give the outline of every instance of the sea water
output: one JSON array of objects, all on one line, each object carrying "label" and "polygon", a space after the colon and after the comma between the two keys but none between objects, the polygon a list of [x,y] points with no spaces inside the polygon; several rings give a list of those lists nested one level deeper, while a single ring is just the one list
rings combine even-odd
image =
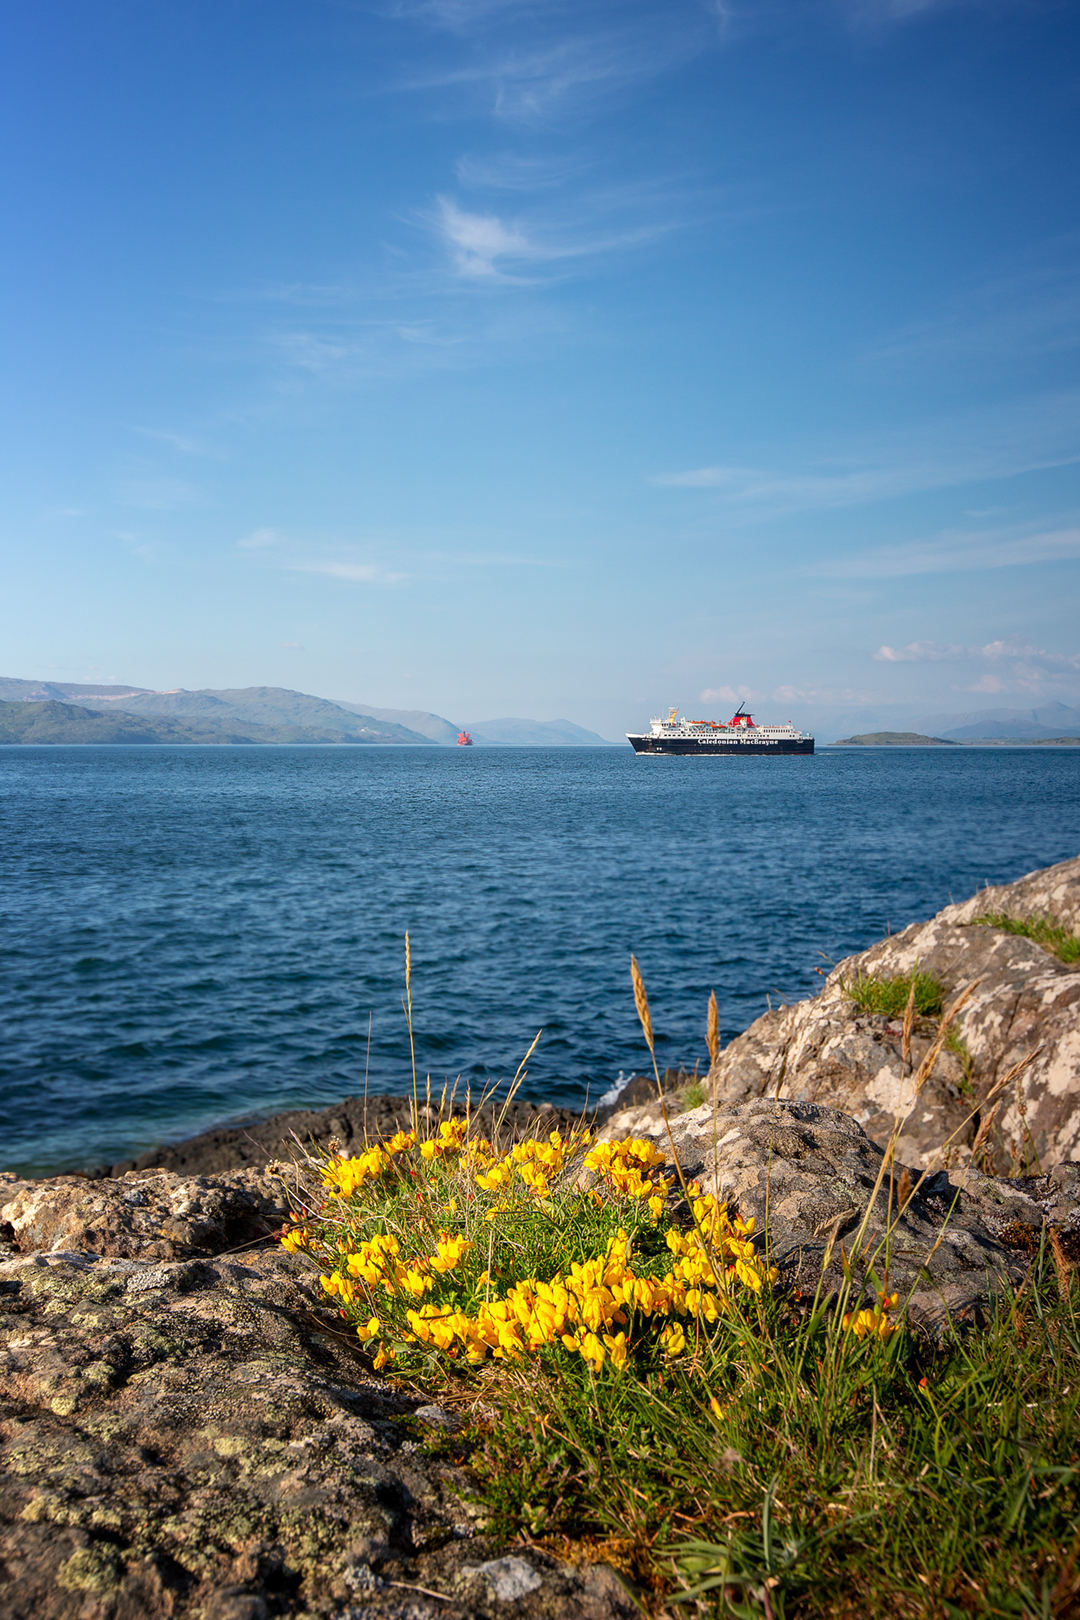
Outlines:
[{"label": "sea water", "polygon": [[473,1087],[510,1077],[539,1030],[523,1094],[574,1106],[609,1092],[619,1076],[648,1066],[630,990],[629,953],[636,953],[647,981],[661,1065],[704,1065],[707,995],[716,990],[725,1041],[776,1002],[813,994],[834,961],[988,883],[1000,883],[1080,852],[1080,749],[821,750],[814,758],[639,758],[627,749],[215,747],[0,747],[0,1167],[42,1171],[109,1162],[210,1127],[299,1106],[323,1106],[349,1093],[411,1090],[409,1037],[403,1010],[405,930],[411,937],[413,1026],[419,1081]]}]

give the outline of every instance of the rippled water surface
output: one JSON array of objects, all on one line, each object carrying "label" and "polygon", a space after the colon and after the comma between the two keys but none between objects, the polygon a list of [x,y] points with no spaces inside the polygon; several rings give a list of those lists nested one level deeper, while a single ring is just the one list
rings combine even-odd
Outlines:
[{"label": "rippled water surface", "polygon": [[716,988],[726,1040],[776,1000],[814,992],[818,968],[971,892],[1080,851],[1080,750],[823,751],[813,758],[640,760],[628,750],[317,748],[5,748],[0,756],[0,1166],[38,1169],[106,1162],[220,1123],[363,1091],[410,1089],[408,1043],[401,1007],[404,930],[411,930],[418,1065],[434,1078],[507,1076],[541,1027],[528,1093],[575,1104],[646,1062],[629,990],[628,955],[634,949],[646,975],[663,1063],[702,1060],[706,997]]}]

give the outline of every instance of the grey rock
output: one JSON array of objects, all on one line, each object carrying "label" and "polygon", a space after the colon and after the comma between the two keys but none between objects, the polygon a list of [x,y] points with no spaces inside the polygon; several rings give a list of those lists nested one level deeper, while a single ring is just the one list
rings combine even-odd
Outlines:
[{"label": "grey rock", "polygon": [[496,1600],[503,1603],[516,1603],[538,1589],[543,1585],[543,1579],[525,1559],[510,1555],[475,1566],[466,1566],[464,1573],[474,1573],[486,1582]]},{"label": "grey rock", "polygon": [[187,1177],[158,1169],[95,1182],[74,1175],[33,1181],[0,1171],[0,1225],[9,1227],[17,1252],[78,1252],[138,1259],[144,1266],[153,1261],[176,1261],[200,1254],[215,1254],[265,1237],[280,1226],[288,1208],[282,1183],[263,1171],[249,1169],[229,1172],[215,1177]]},{"label": "grey rock", "polygon": [[[20,1249],[0,1263],[0,1614],[28,1620],[323,1620],[342,1615],[372,1620],[498,1620],[510,1613],[532,1620],[631,1620],[634,1605],[602,1566],[580,1571],[538,1552],[537,1587],[507,1603],[489,1580],[463,1575],[466,1564],[499,1566],[511,1550],[486,1535],[484,1507],[467,1472],[410,1444],[392,1418],[413,1411],[416,1404],[373,1376],[356,1339],[322,1302],[304,1261],[265,1241],[231,1258],[222,1254],[233,1220],[242,1231],[276,1218],[275,1186],[250,1172],[220,1177],[138,1176],[145,1204],[125,1199],[125,1180],[93,1184],[72,1177],[31,1184],[6,1177],[0,1193]],[[173,1235],[178,1215],[206,1246]]]},{"label": "grey rock", "polygon": [[[1063,1167],[1060,1178],[1005,1179],[986,1176],[970,1166],[954,1173],[928,1173],[898,1161],[883,1171],[884,1155],[855,1119],[834,1109],[782,1099],[756,1099],[731,1108],[706,1103],[672,1122],[673,1143],[684,1173],[741,1216],[755,1218],[754,1244],[779,1270],[785,1285],[811,1295],[820,1287],[827,1298],[845,1289],[844,1267],[851,1269],[851,1303],[872,1304],[880,1286],[899,1293],[910,1321],[937,1336],[945,1326],[978,1323],[1025,1279],[1045,1226],[1060,1225],[1069,1242],[1080,1242],[1080,1209],[1075,1198],[1080,1166]],[[666,1136],[653,1132],[660,1148],[667,1148]]]},{"label": "grey rock", "polygon": [[417,1420],[429,1426],[452,1432],[460,1428],[460,1422],[454,1415],[445,1408],[437,1404],[428,1404],[416,1408],[413,1415]]},{"label": "grey rock", "polygon": [[[1067,928],[1080,932],[1080,857],[1029,875],[1015,884],[987,890],[842,962],[832,971],[818,997],[766,1013],[722,1052],[708,1079],[717,1102],[726,1107],[756,1097],[771,1096],[826,1105],[854,1115],[874,1140],[885,1145],[898,1112],[906,1119],[897,1149],[901,1157],[921,1168],[940,1158],[943,1146],[952,1165],[967,1159],[1004,1076],[1025,1058],[1028,1064],[1000,1096],[997,1120],[981,1146],[996,1168],[1049,1167],[1080,1156],[1080,964],[1065,964],[1035,942],[974,921],[983,914],[1002,913],[1017,917],[1049,916]],[[911,1079],[937,1031],[934,1021],[919,1022],[907,1067],[903,1068],[900,1023],[860,1013],[845,988],[858,975],[900,976],[919,970],[941,981],[950,999],[970,984],[976,986],[954,1026],[967,1052],[943,1051],[930,1078],[916,1098]],[[623,1119],[621,1128],[629,1134],[634,1123]]]}]

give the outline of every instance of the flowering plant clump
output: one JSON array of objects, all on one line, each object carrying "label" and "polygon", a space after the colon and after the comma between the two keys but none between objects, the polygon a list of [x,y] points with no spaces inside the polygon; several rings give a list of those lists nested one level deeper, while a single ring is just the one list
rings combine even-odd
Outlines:
[{"label": "flowering plant clump", "polygon": [[652,1143],[639,1139],[593,1144],[587,1130],[524,1139],[501,1153],[486,1139],[470,1135],[466,1119],[453,1118],[424,1140],[410,1130],[350,1157],[335,1155],[321,1167],[322,1200],[282,1240],[290,1250],[306,1252],[321,1265],[321,1286],[365,1343],[373,1343],[377,1368],[394,1360],[405,1367],[435,1355],[467,1366],[546,1355],[577,1358],[595,1373],[607,1364],[619,1372],[637,1355],[665,1363],[682,1356],[718,1323],[738,1295],[756,1296],[777,1277],[754,1250],[752,1220],[743,1222],[695,1185],[689,1188],[694,1224],[685,1231],[672,1220],[666,1204],[676,1177],[662,1174],[666,1158]]}]

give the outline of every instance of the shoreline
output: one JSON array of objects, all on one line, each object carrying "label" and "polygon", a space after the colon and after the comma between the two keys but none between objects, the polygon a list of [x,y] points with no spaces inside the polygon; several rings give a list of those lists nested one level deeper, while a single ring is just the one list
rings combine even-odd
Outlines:
[{"label": "shoreline", "polygon": [[[185,1175],[210,1175],[243,1168],[261,1169],[275,1159],[293,1157],[298,1146],[324,1148],[334,1139],[348,1152],[358,1151],[366,1139],[377,1140],[409,1127],[413,1097],[381,1094],[365,1097],[346,1097],[322,1109],[298,1109],[281,1112],[248,1125],[215,1127],[181,1141],[152,1148],[141,1155],[82,1170],[50,1173],[74,1175],[92,1181],[117,1178],[131,1171],[164,1169]],[[515,1099],[506,1106],[502,1129],[516,1139],[538,1119],[550,1122],[548,1129],[563,1128],[584,1116],[594,1121],[599,1110],[581,1110]],[[483,1120],[485,1131],[493,1130],[502,1105],[497,1102],[473,1110],[473,1117]],[[457,1102],[441,1111],[433,1102],[428,1118],[465,1116],[465,1104]]]},{"label": "shoreline", "polygon": [[[175,1142],[160,1143],[138,1155],[84,1166],[27,1171],[15,1166],[0,1165],[0,1169],[29,1181],[46,1181],[66,1177],[93,1182],[119,1178],[129,1173],[161,1169],[188,1176],[214,1175],[241,1169],[262,1170],[276,1158],[292,1158],[298,1145],[323,1149],[335,1138],[348,1153],[356,1152],[366,1139],[376,1141],[409,1127],[412,1095],[381,1094],[346,1096],[320,1109],[290,1109],[241,1124],[221,1124]],[[656,1101],[656,1088],[653,1076],[631,1075],[611,1101],[575,1108],[529,1099],[515,1099],[506,1107],[500,1134],[517,1140],[541,1120],[549,1130],[563,1130],[585,1119],[595,1127],[620,1110]],[[492,1132],[503,1105],[497,1099],[471,1111],[482,1122],[484,1131]],[[429,1118],[464,1117],[466,1110],[461,1100],[440,1110],[433,1101]],[[667,1070],[664,1075],[665,1092],[674,1091],[693,1077],[680,1070]]]}]

